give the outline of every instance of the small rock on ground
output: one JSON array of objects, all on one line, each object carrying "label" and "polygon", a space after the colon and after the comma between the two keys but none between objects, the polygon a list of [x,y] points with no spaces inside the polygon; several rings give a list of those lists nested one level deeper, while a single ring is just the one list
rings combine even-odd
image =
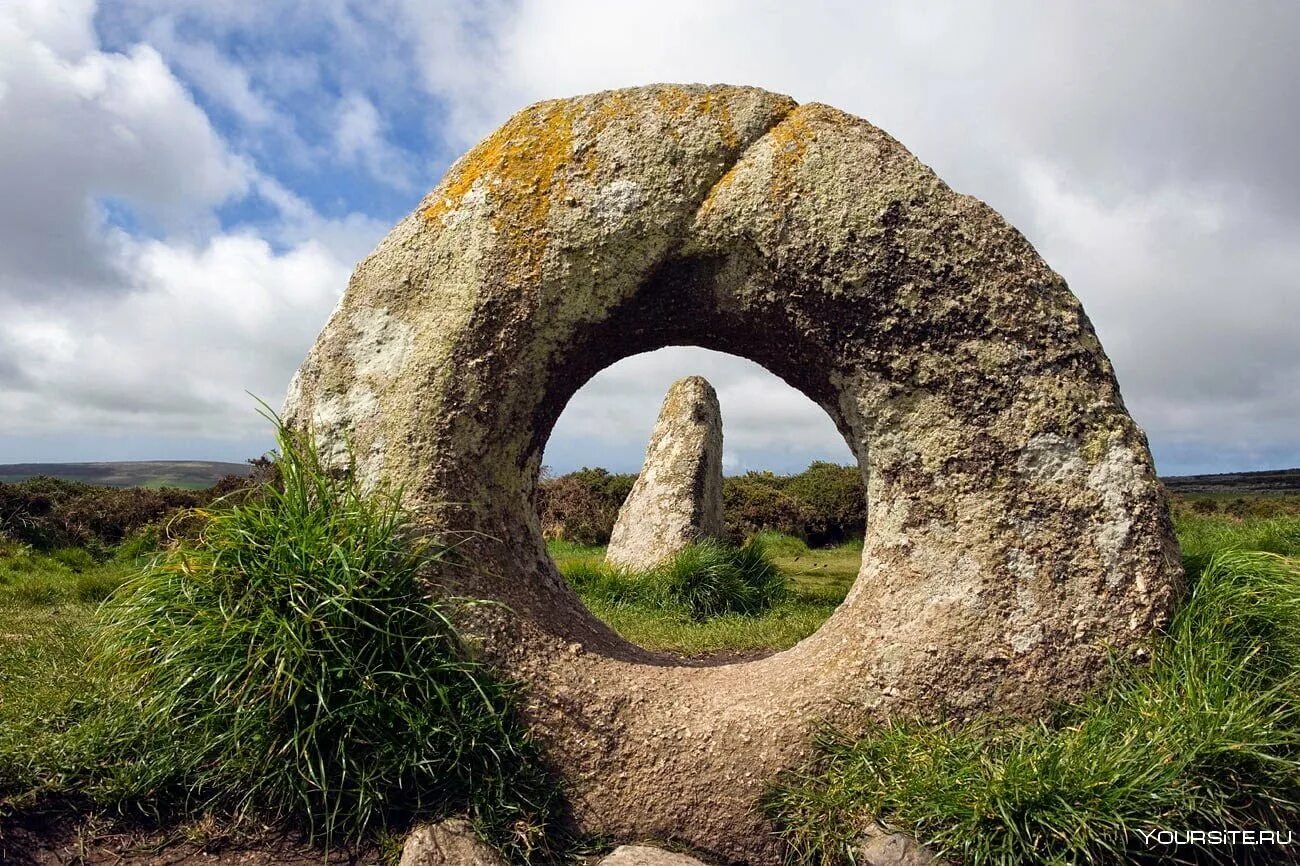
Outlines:
[{"label": "small rock on ground", "polygon": [[456,818],[418,826],[407,836],[398,866],[504,866],[504,861],[498,852],[482,840],[468,821]]},{"label": "small rock on ground", "polygon": [[861,866],[940,866],[941,861],[928,849],[911,837],[901,833],[891,833],[873,822],[858,839],[855,860]]},{"label": "small rock on ground", "polygon": [[625,845],[619,847],[599,862],[598,866],[704,866],[701,861],[687,855],[648,846],[636,845]]}]

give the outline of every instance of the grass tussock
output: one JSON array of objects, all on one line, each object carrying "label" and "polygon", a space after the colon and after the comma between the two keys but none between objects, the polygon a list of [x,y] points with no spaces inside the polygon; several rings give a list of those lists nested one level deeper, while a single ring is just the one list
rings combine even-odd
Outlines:
[{"label": "grass tussock", "polygon": [[767,553],[760,539],[755,538],[737,547],[708,539],[689,545],[655,568],[642,572],[608,564],[599,556],[570,552],[571,560],[560,567],[568,580],[584,598],[606,605],[638,605],[662,611],[687,612],[697,622],[728,614],[757,615],[769,609],[786,597],[786,580]]},{"label": "grass tussock", "polygon": [[652,576],[667,598],[690,609],[694,617],[700,620],[727,614],[757,615],[767,610],[782,599],[786,592],[785,579],[767,554],[760,539],[751,539],[741,546],[732,546],[713,541],[702,541],[686,547],[657,569]]},{"label": "grass tussock", "polygon": [[[736,547],[711,541],[687,547],[662,565],[647,572],[634,572],[606,564],[602,547],[549,542],[549,549],[560,569],[590,609],[625,638],[647,648],[690,655],[720,651],[752,651],[788,648],[817,629],[843,598],[856,570],[856,558],[851,567],[839,568],[838,556],[823,557],[814,565],[799,558],[816,559],[800,540],[772,533]],[[825,567],[829,558],[837,567],[829,574]],[[806,581],[800,566],[809,566]]]},{"label": "grass tussock", "polygon": [[[1238,862],[1252,853],[1218,848],[1158,849],[1145,844],[1139,830],[1288,829],[1300,816],[1300,564],[1276,554],[1243,549],[1251,544],[1290,549],[1291,525],[1252,526],[1230,543],[1213,531],[1220,549],[1199,561],[1196,550],[1208,528],[1197,524],[1188,538],[1192,591],[1147,666],[1119,671],[1109,687],[1044,723],[1007,725],[991,720],[932,724],[904,721],[878,725],[857,738],[829,730],[819,738],[819,760],[772,790],[766,804],[800,861],[847,864],[853,838],[872,819],[913,834],[958,862],[969,864],[1093,864],[1147,860],[1154,862]],[[1258,862],[1283,862],[1285,851],[1254,851]]]},{"label": "grass tussock", "polygon": [[771,531],[765,531],[752,536],[757,539],[767,553],[773,557],[800,557],[810,555],[812,551],[803,539],[793,536]]},{"label": "grass tussock", "polygon": [[554,797],[514,711],[514,689],[473,658],[442,606],[429,600],[419,575],[446,562],[448,547],[419,533],[393,494],[363,492],[350,475],[327,472],[309,439],[279,430],[278,480],[233,504],[204,511],[200,532],[176,542],[113,594],[96,623],[95,670],[108,672],[79,701],[32,693],[30,700],[60,707],[63,716],[36,749],[0,741],[0,778],[12,802],[22,799],[23,789],[75,790],[104,804],[132,804],[154,811],[174,804],[183,812],[208,811],[288,822],[321,839],[354,838],[409,818],[468,810],[500,844],[524,859],[540,842]]}]

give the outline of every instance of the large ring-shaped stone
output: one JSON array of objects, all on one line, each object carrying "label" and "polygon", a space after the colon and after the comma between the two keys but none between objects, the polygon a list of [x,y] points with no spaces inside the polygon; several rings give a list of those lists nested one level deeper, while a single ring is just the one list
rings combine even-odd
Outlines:
[{"label": "large ring-shaped stone", "polygon": [[[454,164],[438,187],[362,262],[290,389],[285,417],[352,451],[361,475],[402,485],[408,502],[433,526],[473,531],[457,591],[498,600],[472,626],[488,657],[527,686],[528,719],[564,782],[579,826],[620,839],[673,839],[734,861],[770,861],[776,853],[754,804],[768,781],[804,756],[812,722],[856,712],[870,716],[1030,712],[1079,692],[1105,672],[1107,653],[1135,648],[1166,617],[1182,580],[1176,547],[1145,439],[1123,406],[1112,369],[1079,303],[1022,236],[979,200],[955,193],[897,142],[864,119],[752,88],[655,86],[541,103],[524,110]],[[576,390],[601,369],[626,356],[680,343],[702,346],[755,360],[823,406],[842,431],[867,481],[869,516],[860,574],[847,599],[819,631],[785,653],[729,665],[691,667],[629,645],[595,619],[568,588],[546,553],[533,504],[541,454],[555,420]]]}]

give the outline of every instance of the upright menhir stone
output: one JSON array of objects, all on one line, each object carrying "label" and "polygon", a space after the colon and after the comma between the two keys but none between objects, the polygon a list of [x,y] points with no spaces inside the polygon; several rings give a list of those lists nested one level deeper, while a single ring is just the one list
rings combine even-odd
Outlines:
[{"label": "upright menhir stone", "polygon": [[606,557],[610,563],[639,570],[652,568],[690,543],[705,538],[720,538],[723,534],[721,457],[723,440],[720,409],[715,389],[702,377],[692,376],[676,381],[667,392],[647,449],[643,466],[634,487],[621,508],[612,533]]}]

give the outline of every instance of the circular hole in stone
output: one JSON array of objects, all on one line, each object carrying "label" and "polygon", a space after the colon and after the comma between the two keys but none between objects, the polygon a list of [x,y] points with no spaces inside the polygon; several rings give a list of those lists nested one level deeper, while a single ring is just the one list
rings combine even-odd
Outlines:
[{"label": "circular hole in stone", "polygon": [[[631,643],[701,663],[726,663],[760,657],[787,648],[815,632],[843,600],[860,570],[866,509],[862,471],[825,409],[754,361],[698,347],[671,347],[626,358],[597,373],[567,404],[547,442],[537,500],[539,519],[551,558],[589,609]],[[709,431],[720,408],[722,445],[720,462]],[[684,533],[702,534],[711,541],[679,553]],[[702,377],[709,385],[674,385],[689,377]],[[645,466],[648,477],[640,486],[634,482]],[[721,489],[708,479],[720,471]],[[756,535],[763,557],[751,548]],[[720,510],[720,527],[709,517]]]}]

